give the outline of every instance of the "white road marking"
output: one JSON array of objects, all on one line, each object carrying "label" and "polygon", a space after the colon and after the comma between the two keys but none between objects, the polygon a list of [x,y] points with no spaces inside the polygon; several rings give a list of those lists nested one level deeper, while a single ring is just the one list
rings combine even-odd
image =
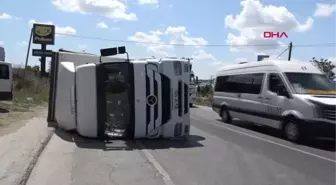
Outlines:
[{"label": "white road marking", "polygon": [[269,140],[244,132],[233,129],[222,125],[218,125],[214,124],[214,125],[231,131],[239,134],[247,136],[252,138],[261,140],[265,142],[266,142],[279,146],[292,150],[298,152],[315,157],[321,159],[331,162],[336,163],[336,160],[328,158],[312,153],[302,150],[292,147],[279,143]]},{"label": "white road marking", "polygon": [[154,167],[162,176],[164,181],[165,181],[166,185],[175,185],[171,179],[169,175],[160,164],[154,157],[146,148],[141,141],[137,141],[137,143],[140,147],[145,155],[148,159],[149,161]]}]

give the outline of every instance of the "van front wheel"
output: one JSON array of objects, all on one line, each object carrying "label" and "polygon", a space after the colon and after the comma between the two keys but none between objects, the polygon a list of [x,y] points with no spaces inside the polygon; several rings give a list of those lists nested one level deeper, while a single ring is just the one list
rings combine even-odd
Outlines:
[{"label": "van front wheel", "polygon": [[221,119],[224,123],[228,123],[231,124],[232,120],[228,110],[225,108],[224,107],[221,111],[220,117],[221,115]]},{"label": "van front wheel", "polygon": [[301,125],[299,124],[299,120],[295,119],[288,119],[285,124],[283,129],[286,139],[292,142],[297,143],[301,143],[304,138],[304,134]]}]

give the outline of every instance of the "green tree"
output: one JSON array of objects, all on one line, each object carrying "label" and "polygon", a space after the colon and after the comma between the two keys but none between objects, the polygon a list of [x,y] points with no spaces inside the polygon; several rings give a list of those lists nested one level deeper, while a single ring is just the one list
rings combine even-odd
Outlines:
[{"label": "green tree", "polygon": [[200,88],[200,95],[204,97],[209,95],[211,88],[209,85],[205,85],[201,87]]},{"label": "green tree", "polygon": [[39,71],[40,67],[37,65],[36,65],[31,68],[35,71]]},{"label": "green tree", "polygon": [[318,60],[317,60],[314,56],[310,62],[314,64],[317,67],[324,73],[326,74],[328,78],[332,80],[335,79],[335,72],[334,74],[333,70],[335,67],[335,66],[332,62],[327,59],[320,58],[322,59]]}]

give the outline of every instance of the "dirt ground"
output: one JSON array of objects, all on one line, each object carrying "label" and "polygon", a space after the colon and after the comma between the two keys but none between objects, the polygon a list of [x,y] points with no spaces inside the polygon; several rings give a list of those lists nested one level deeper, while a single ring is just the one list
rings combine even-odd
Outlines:
[{"label": "dirt ground", "polygon": [[33,118],[34,117],[45,117],[47,112],[47,105],[31,106],[27,105],[23,106],[15,106],[10,102],[0,102],[0,137],[11,133],[14,132],[23,126],[25,126],[28,120]]}]

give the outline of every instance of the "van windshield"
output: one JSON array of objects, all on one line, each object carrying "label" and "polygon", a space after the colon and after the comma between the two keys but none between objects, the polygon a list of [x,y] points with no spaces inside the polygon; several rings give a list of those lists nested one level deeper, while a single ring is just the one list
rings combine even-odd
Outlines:
[{"label": "van windshield", "polygon": [[335,86],[326,76],[322,74],[304,73],[296,73],[290,72],[292,73],[285,73],[286,76],[294,90],[296,94],[303,94],[322,95],[336,95],[336,90]]}]

